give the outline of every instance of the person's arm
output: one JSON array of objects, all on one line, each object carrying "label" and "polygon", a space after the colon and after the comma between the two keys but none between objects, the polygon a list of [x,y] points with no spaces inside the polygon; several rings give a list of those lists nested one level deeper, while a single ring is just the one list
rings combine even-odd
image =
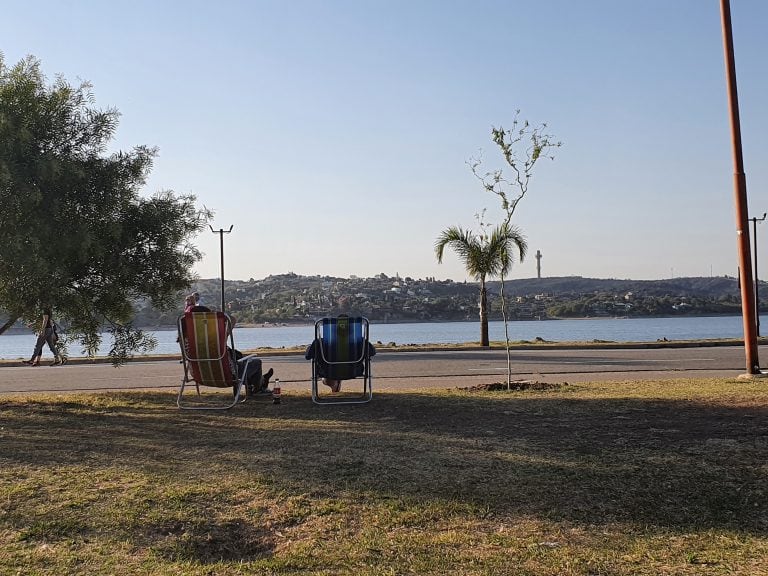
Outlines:
[{"label": "person's arm", "polygon": [[45,333],[46,329],[49,324],[50,317],[49,315],[44,313],[43,316],[42,324],[40,333],[43,334]]}]

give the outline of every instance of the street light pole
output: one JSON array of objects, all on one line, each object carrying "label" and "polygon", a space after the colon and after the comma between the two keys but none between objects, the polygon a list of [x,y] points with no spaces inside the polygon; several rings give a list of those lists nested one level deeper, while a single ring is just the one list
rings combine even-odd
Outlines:
[{"label": "street light pole", "polygon": [[743,162],[737,87],[736,82],[730,7],[729,0],[720,0],[725,63],[726,81],[727,85],[730,122],[732,137],[732,146],[734,170],[734,196],[736,212],[737,235],[740,275],[740,283],[746,364],[747,373],[751,375],[760,374],[755,320],[752,267],[749,257],[750,249],[746,183]]},{"label": "street light pole", "polygon": [[759,298],[758,260],[757,239],[757,223],[765,221],[768,213],[764,213],[762,218],[753,217],[749,219],[753,224],[753,244],[754,248],[753,252],[754,264],[754,280],[755,302],[755,310],[756,332],[758,338],[760,335],[760,321]]},{"label": "street light pole", "polygon": [[221,311],[226,313],[225,306],[224,279],[224,251],[223,234],[232,232],[233,226],[232,224],[228,230],[220,229],[215,231],[210,224],[209,226],[212,232],[220,235],[220,246],[221,262],[220,266],[221,274]]}]

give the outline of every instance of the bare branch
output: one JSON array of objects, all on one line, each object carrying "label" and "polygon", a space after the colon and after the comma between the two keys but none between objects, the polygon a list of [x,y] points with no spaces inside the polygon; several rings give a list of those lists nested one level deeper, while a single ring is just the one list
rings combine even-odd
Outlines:
[{"label": "bare branch", "polygon": [[499,148],[511,174],[511,178],[506,177],[502,169],[482,173],[482,156],[470,159],[468,163],[473,174],[481,183],[485,190],[499,196],[505,217],[504,221],[509,224],[520,201],[526,196],[534,168],[538,161],[543,158],[554,160],[554,149],[561,146],[561,142],[555,140],[553,136],[547,132],[547,125],[543,123],[535,126],[526,121],[520,121],[518,109],[513,118],[511,128],[492,127],[491,132],[492,139]]}]

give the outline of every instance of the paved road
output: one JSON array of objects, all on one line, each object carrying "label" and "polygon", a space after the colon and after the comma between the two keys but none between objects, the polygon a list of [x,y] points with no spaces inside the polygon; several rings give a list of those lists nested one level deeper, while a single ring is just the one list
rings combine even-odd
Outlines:
[{"label": "paved road", "polygon": [[[745,372],[745,357],[743,347],[705,347],[705,348],[550,350],[513,350],[511,356],[513,376],[515,380],[536,380],[542,382],[572,382],[601,380],[654,379],[689,377],[735,377]],[[0,393],[178,387],[182,372],[180,364],[175,360],[134,361],[116,369],[109,364],[71,363],[62,367],[33,367],[6,364],[0,367]],[[469,350],[465,351],[412,352],[381,352],[373,360],[374,390],[401,388],[452,388],[506,380],[507,354],[503,351]],[[264,356],[265,366],[274,368],[284,390],[309,389],[310,365],[302,356]],[[765,367],[768,357],[768,346],[761,346],[759,352]]]}]

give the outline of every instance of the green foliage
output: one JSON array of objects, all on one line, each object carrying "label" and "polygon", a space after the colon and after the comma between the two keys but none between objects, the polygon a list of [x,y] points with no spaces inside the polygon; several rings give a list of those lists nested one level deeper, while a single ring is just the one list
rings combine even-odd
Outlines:
[{"label": "green foliage", "polygon": [[506,224],[495,227],[489,234],[476,234],[470,230],[465,230],[460,227],[452,226],[442,232],[435,244],[435,251],[438,262],[442,263],[445,248],[449,246],[454,250],[463,263],[468,273],[480,283],[480,298],[481,346],[489,346],[488,327],[488,312],[486,278],[506,274],[512,264],[512,250],[516,247],[522,261],[527,250],[527,244],[519,230]]},{"label": "green foliage", "polygon": [[452,226],[442,232],[435,244],[435,251],[438,262],[442,263],[445,247],[451,247],[464,264],[468,274],[482,283],[487,277],[491,277],[506,273],[512,265],[512,248],[516,247],[522,261],[527,251],[527,243],[519,230],[515,227],[502,224],[496,227],[488,234],[476,234],[470,230],[465,230],[460,227]]},{"label": "green foliage", "polygon": [[59,77],[49,86],[36,58],[28,57],[9,69],[0,54],[0,206],[0,308],[9,317],[0,333],[19,318],[37,319],[42,305],[52,305],[55,317],[68,325],[68,335],[79,339],[87,351],[95,350],[101,329],[106,325],[116,338],[116,358],[141,348],[143,340],[140,334],[129,336],[134,300],[147,297],[157,308],[166,308],[192,280],[191,267],[202,255],[189,241],[206,226],[211,216],[210,211],[196,209],[194,196],[178,196],[167,190],[148,198],[140,196],[157,150],[144,146],[108,154],[106,150],[118,124],[119,112],[115,109],[95,110],[90,86],[86,81],[74,86]]},{"label": "green foliage", "polygon": [[554,159],[554,150],[563,144],[546,132],[547,124],[532,125],[526,120],[520,122],[519,115],[520,111],[516,110],[511,129],[492,127],[491,134],[493,142],[498,146],[511,175],[507,176],[502,168],[481,173],[482,158],[470,158],[469,165],[474,175],[482,184],[485,190],[498,196],[504,213],[504,221],[509,224],[519,203],[528,191],[529,182],[532,177],[535,165],[541,158]]},{"label": "green foliage", "polygon": [[141,353],[146,353],[155,347],[157,343],[156,338],[147,334],[140,330],[136,330],[130,324],[116,326],[112,333],[113,339],[113,345],[109,352],[109,357],[113,359],[113,364],[117,365],[123,363],[131,355],[136,352]]}]

